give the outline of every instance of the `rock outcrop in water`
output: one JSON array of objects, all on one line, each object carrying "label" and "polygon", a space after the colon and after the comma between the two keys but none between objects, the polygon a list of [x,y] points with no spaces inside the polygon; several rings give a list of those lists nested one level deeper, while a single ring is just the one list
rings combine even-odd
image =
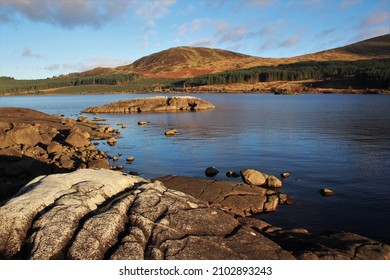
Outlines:
[{"label": "rock outcrop in water", "polygon": [[42,113],[31,109],[21,108],[0,108],[0,201],[14,194],[18,189],[37,176],[47,174],[72,171],[78,168],[92,167],[109,168],[109,164],[104,153],[99,153],[90,141],[94,139],[99,139],[111,136],[113,134],[109,132],[100,131],[97,124],[84,118],[80,118],[76,121],[72,119],[53,116]]},{"label": "rock outcrop in water", "polygon": [[120,101],[111,103],[103,106],[93,107],[88,108],[82,111],[85,113],[131,113],[154,112],[165,112],[186,111],[190,111],[207,110],[215,108],[215,106],[209,102],[199,98],[188,96],[176,96],[172,97],[162,96],[157,96],[155,97],[139,98]]},{"label": "rock outcrop in water", "polygon": [[[0,207],[0,259],[170,259],[340,259],[390,259],[390,246],[351,233],[333,232],[320,235],[311,235],[307,230],[301,229],[284,230],[274,227],[260,220],[248,217],[238,217],[222,208],[179,191],[167,188],[159,181],[150,181],[116,171],[84,169],[65,174],[60,174],[38,177],[21,189],[16,196]],[[191,178],[178,177],[191,181]]]}]

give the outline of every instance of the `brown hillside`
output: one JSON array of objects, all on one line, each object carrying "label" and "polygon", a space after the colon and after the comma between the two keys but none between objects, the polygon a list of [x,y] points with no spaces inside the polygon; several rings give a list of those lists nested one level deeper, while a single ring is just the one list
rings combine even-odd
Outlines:
[{"label": "brown hillside", "polygon": [[164,78],[187,77],[198,76],[196,75],[218,72],[245,67],[255,66],[262,62],[265,59],[224,50],[198,47],[176,47],[146,56],[134,62],[133,64],[116,68],[115,71],[133,71],[141,73],[148,77],[160,77]]},{"label": "brown hillside", "polygon": [[265,66],[313,60],[319,61],[336,60],[344,60],[349,61],[362,59],[385,58],[390,58],[390,33],[342,47],[305,55],[288,58],[265,58],[246,55],[225,50],[197,47],[179,47],[173,48],[149,55],[141,58],[129,65],[112,68],[97,68],[78,74],[83,76],[92,75],[98,75],[118,73],[130,73],[135,72],[143,74],[145,77],[172,78],[192,77],[203,74],[214,73],[235,69],[242,69],[257,66]]}]

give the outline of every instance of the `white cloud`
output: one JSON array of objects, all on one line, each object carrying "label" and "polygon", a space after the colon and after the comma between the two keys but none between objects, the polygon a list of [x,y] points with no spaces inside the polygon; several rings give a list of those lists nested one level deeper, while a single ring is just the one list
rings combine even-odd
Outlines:
[{"label": "white cloud", "polygon": [[25,47],[22,52],[22,56],[28,58],[40,59],[43,58],[42,55],[34,53],[33,53],[31,49],[27,47]]},{"label": "white cloud", "polygon": [[217,33],[221,33],[225,32],[229,29],[229,25],[225,22],[223,21],[219,21],[215,23],[216,31]]},{"label": "white cloud", "polygon": [[220,42],[235,42],[239,41],[243,39],[246,33],[246,28],[243,26],[239,27],[237,27],[230,30],[229,30],[223,34],[220,40]]},{"label": "white cloud", "polygon": [[216,43],[214,39],[206,38],[202,38],[204,39],[200,39],[196,41],[190,43],[191,46],[200,47],[211,47],[215,46]]},{"label": "white cloud", "polygon": [[300,39],[300,35],[295,35],[291,37],[286,40],[281,42],[280,44],[279,42],[279,47],[290,47],[298,43]]},{"label": "white cloud", "polygon": [[364,28],[365,27],[370,27],[370,26],[379,24],[383,23],[387,23],[388,27],[389,26],[390,18],[390,12],[384,11],[380,11],[375,13],[374,13],[364,18],[360,24],[360,27]]},{"label": "white cloud", "polygon": [[125,59],[105,57],[96,57],[88,60],[84,62],[76,63],[53,64],[43,68],[46,70],[53,71],[76,72],[80,72],[90,70],[99,67],[114,67],[126,65],[130,64],[135,60],[131,59]]},{"label": "white cloud", "polygon": [[354,26],[354,30],[358,33],[352,38],[352,42],[359,41],[370,38],[390,33],[390,13],[387,11],[376,11],[372,13],[361,19],[360,23]]},{"label": "white cloud", "polygon": [[161,18],[162,17],[169,13],[169,8],[176,3],[176,0],[137,0],[139,1],[135,1],[136,9],[136,14],[143,19],[148,20]]},{"label": "white cloud", "polygon": [[198,18],[200,19],[195,19],[193,20],[189,23],[180,25],[179,27],[179,31],[180,35],[183,35],[189,33],[193,33],[201,28],[203,25],[208,24],[212,21],[211,20],[207,18]]},{"label": "white cloud", "polygon": [[340,8],[343,9],[348,9],[361,3],[363,1],[361,0],[342,0],[340,3]]},{"label": "white cloud", "polygon": [[104,25],[109,22],[117,19],[126,13],[130,6],[133,0],[109,1],[111,0],[75,0],[71,1],[63,0],[0,0],[0,21],[6,22],[9,21],[16,20],[20,17],[25,17],[32,21],[41,22],[45,22],[50,24],[57,25],[67,28],[72,28],[78,26],[88,26],[99,27]]}]

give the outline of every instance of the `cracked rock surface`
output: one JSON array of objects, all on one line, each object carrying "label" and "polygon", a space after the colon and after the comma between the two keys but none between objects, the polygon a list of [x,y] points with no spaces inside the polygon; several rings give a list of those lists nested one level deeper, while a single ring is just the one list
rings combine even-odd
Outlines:
[{"label": "cracked rock surface", "polygon": [[[104,170],[82,169],[71,173],[42,176],[36,178],[24,187],[12,198],[0,206],[0,259],[77,259],[84,260],[107,259],[138,260],[149,259],[153,260],[174,259],[182,260],[191,259],[269,259],[390,259],[390,246],[352,233],[340,232],[331,232],[315,235],[302,228],[286,230],[272,226],[265,222],[254,218],[236,215],[220,203],[209,202],[174,189],[168,189],[160,180],[152,181],[116,171]],[[255,194],[234,188],[222,193],[227,196]],[[205,195],[207,188],[200,188],[198,196]],[[214,181],[209,187],[220,186],[223,182]]]},{"label": "cracked rock surface", "polygon": [[208,201],[212,206],[219,207],[226,211],[238,216],[248,216],[264,212],[276,211],[277,206],[280,204],[285,204],[287,201],[287,195],[260,187],[254,187],[247,184],[231,181],[223,181],[172,175],[156,178],[160,181],[168,188],[180,191],[202,200]]},{"label": "cracked rock surface", "polygon": [[240,224],[232,215],[218,208],[210,207],[208,203],[178,191],[168,189],[159,181],[150,182],[138,177],[114,171],[85,169],[70,173],[38,177],[20,190],[17,195],[0,208],[0,259],[7,259],[294,259],[293,255],[282,249],[277,244],[251,228]]}]

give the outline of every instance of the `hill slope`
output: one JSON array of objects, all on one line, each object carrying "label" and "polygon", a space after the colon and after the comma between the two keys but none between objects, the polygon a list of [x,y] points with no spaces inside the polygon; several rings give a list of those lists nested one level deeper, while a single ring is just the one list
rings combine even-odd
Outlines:
[{"label": "hill slope", "polygon": [[238,68],[255,66],[263,63],[266,59],[251,56],[225,50],[199,47],[176,47],[146,56],[139,59],[130,65],[118,67],[113,71],[126,72],[133,71],[142,74],[147,77],[162,78],[171,78],[192,77],[203,74],[214,73]]},{"label": "hill slope", "polygon": [[314,60],[317,61],[340,60],[348,61],[377,58],[390,58],[390,33],[342,47],[314,53],[288,58],[266,58],[251,56],[239,53],[218,49],[195,47],[178,47],[172,48],[140,58],[130,65],[121,66],[114,68],[97,68],[78,74],[82,76],[112,74],[138,73],[142,74],[146,77],[161,78],[177,78],[192,77],[204,74],[222,72],[228,70],[249,68],[256,66],[267,66]]}]

